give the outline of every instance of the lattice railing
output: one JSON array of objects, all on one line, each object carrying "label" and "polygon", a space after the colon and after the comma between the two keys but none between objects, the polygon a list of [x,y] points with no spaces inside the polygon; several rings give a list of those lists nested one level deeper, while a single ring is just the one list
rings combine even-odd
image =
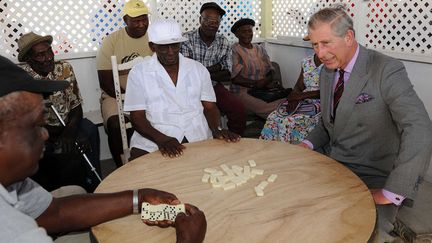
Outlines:
[{"label": "lattice railing", "polygon": [[312,14],[322,8],[339,5],[343,5],[348,12],[351,13],[351,17],[354,17],[354,9],[356,5],[353,0],[322,0],[318,1],[314,0],[273,0],[273,37],[282,36],[303,37],[307,32],[307,22]]},{"label": "lattice railing", "polygon": [[414,54],[417,56],[432,56],[432,2],[429,0],[374,0],[366,1],[344,0],[273,0],[273,36],[303,37],[307,32],[306,24],[311,14],[322,8],[340,4],[344,5],[346,9],[354,20],[357,38],[363,44],[369,48],[404,54]]},{"label": "lattice railing", "polygon": [[[310,15],[318,9],[336,4],[344,4],[354,20],[358,39],[369,48],[424,56],[432,54],[432,4],[430,0],[373,0],[367,1],[345,0],[272,0],[273,6],[273,12],[271,17],[273,29],[272,33],[274,37],[281,36],[302,37],[306,32],[306,24]],[[102,38],[108,34],[124,26],[121,13],[124,4],[124,0],[5,0],[0,0],[0,54],[12,57],[17,57],[17,47],[16,40],[24,33],[31,31],[43,35],[51,34],[54,38],[53,47],[56,54],[89,52],[97,49]],[[198,27],[200,5],[210,0],[143,0],[152,11],[150,18],[174,18],[181,24],[183,31],[188,31]],[[237,19],[246,17],[253,18],[257,23],[255,30],[255,37],[259,37],[261,33],[261,4],[268,0],[239,0],[235,1],[219,0],[215,1],[222,6],[227,12],[221,23],[220,32],[234,42],[235,38],[230,32],[230,28]]]},{"label": "lattice railing", "polygon": [[366,26],[366,32],[364,33],[365,45],[370,48],[395,51],[403,53],[413,53],[423,55],[432,55],[432,1],[428,0],[415,0],[393,1],[372,0],[367,5],[368,13],[362,16],[367,18]]},{"label": "lattice railing", "polygon": [[[53,47],[55,54],[60,54],[96,51],[103,37],[112,32],[124,26],[122,15],[124,0],[47,0],[38,1],[32,0],[0,0],[0,22],[2,29],[0,37],[0,51],[2,55],[16,57],[18,48],[16,42],[19,36],[30,31],[43,35],[51,34],[54,38]],[[173,0],[143,0],[152,11],[150,18],[175,18],[181,25],[184,32],[199,27],[199,10],[202,4],[207,1]],[[255,36],[260,37],[260,10],[261,0],[240,0],[238,1],[217,1],[227,12],[221,23],[220,32],[232,40],[236,39],[230,32],[231,25],[240,18],[248,17],[256,20]]]},{"label": "lattice railing", "polygon": [[48,0],[37,1],[33,0],[2,0],[0,7],[1,41],[1,50],[4,55],[16,57],[18,48],[16,42],[19,36],[30,31],[43,35],[51,34],[54,39],[53,44],[53,48],[56,54],[63,53],[92,51],[96,49],[95,43],[89,38],[91,13],[95,12],[98,6],[99,1],[95,0],[60,1]]},{"label": "lattice railing", "polygon": [[[261,0],[240,0],[236,1],[215,1],[226,11],[226,15],[223,18],[220,26],[219,33],[224,34],[228,39],[232,41],[236,39],[234,35],[230,31],[231,26],[240,18],[251,18],[256,21],[255,32],[255,37],[259,37],[261,33],[260,29],[261,9]],[[199,11],[202,4],[206,2],[210,2],[209,0],[205,1],[175,0],[158,0],[157,12],[159,18],[174,18],[181,24],[183,31],[192,30],[199,27]]]}]

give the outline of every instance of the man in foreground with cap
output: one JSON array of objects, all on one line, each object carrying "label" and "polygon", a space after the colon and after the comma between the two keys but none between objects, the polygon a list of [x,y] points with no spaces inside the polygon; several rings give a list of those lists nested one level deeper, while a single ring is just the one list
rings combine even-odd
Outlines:
[{"label": "man in foreground with cap", "polygon": [[[138,212],[143,201],[149,202],[153,204],[165,203],[174,205],[180,203],[176,196],[170,193],[148,188],[114,193],[77,195],[61,198],[54,198],[44,189],[28,177],[34,174],[38,169],[38,161],[43,153],[44,143],[48,138],[48,131],[44,128],[46,110],[41,93],[54,92],[67,88],[69,84],[65,81],[57,81],[35,80],[24,71],[5,58],[0,56],[0,221],[2,225],[0,232],[0,238],[2,242],[30,242],[34,243],[53,242],[47,234],[67,233],[71,231],[84,230],[101,223]],[[186,204],[186,214],[180,213],[174,222],[166,221],[158,222],[157,226],[165,226],[172,225],[176,227],[177,242],[203,242],[207,228],[204,213],[194,206]],[[145,220],[148,225],[156,224]]]},{"label": "man in foreground with cap", "polygon": [[[118,168],[122,165],[121,155],[122,151],[121,137],[117,107],[115,96],[111,60],[111,56],[116,56],[119,64],[128,62],[139,56],[148,56],[153,54],[148,45],[147,29],[149,24],[148,16],[149,12],[147,6],[140,0],[132,0],[125,3],[123,11],[123,19],[126,24],[126,27],[112,33],[105,37],[96,57],[97,67],[100,86],[102,90],[101,101],[101,110],[105,128],[108,136],[109,149]],[[126,88],[127,74],[120,73],[120,82],[123,92]]]},{"label": "man in foreground with cap", "polygon": [[275,100],[271,102],[267,102],[248,94],[249,89],[254,88],[258,88],[264,90],[272,88],[280,82],[280,74],[277,81],[275,83],[275,70],[265,49],[262,45],[252,43],[253,35],[253,28],[255,25],[255,21],[248,18],[244,18],[235,22],[230,31],[240,40],[232,46],[233,59],[233,63],[231,75],[233,84],[231,91],[234,94],[240,99],[248,111],[252,112],[265,120],[269,114],[276,109],[279,104],[285,100],[285,98]]},{"label": "man in foreground with cap", "polygon": [[184,57],[179,53],[181,42],[186,40],[182,35],[178,23],[173,20],[158,20],[151,24],[148,31],[149,39],[149,47],[156,53],[151,57],[147,57],[141,62],[133,67],[129,74],[125,97],[125,111],[130,111],[132,124],[135,130],[131,140],[131,160],[145,154],[159,149],[163,155],[172,157],[181,155],[185,147],[180,143],[200,141],[213,137],[234,142],[239,141],[239,136],[227,130],[223,130],[220,126],[220,116],[219,111],[215,103],[216,99],[212,86],[209,73],[203,65],[196,61]]},{"label": "man in foreground with cap", "polygon": [[243,136],[246,125],[246,115],[245,108],[241,101],[224,87],[223,83],[229,83],[231,79],[232,57],[232,52],[228,40],[222,35],[216,34],[219,28],[222,16],[226,13],[220,6],[213,2],[209,2],[202,5],[200,11],[200,28],[190,31],[183,35],[188,39],[182,45],[180,51],[184,56],[195,60],[203,64],[210,73],[211,78],[214,82],[214,89],[216,96],[218,108],[228,117],[227,127],[233,132]]},{"label": "man in foreground with cap", "polygon": [[51,191],[61,186],[76,184],[85,188],[88,192],[92,192],[100,182],[94,175],[87,163],[82,157],[78,149],[75,145],[76,140],[83,147],[92,164],[100,174],[100,163],[99,154],[100,146],[98,129],[92,122],[85,118],[83,118],[82,101],[78,86],[72,66],[66,61],[54,61],[54,54],[51,45],[53,40],[52,36],[41,36],[31,32],[20,37],[18,41],[19,52],[18,61],[27,63],[20,66],[31,75],[34,79],[61,80],[65,80],[69,82],[69,86],[64,90],[56,92],[46,98],[45,101],[52,103],[65,123],[64,127],[53,110],[49,109],[46,127],[50,135],[50,139],[46,142],[46,149],[43,157],[40,163],[40,169],[32,178],[46,189]]}]

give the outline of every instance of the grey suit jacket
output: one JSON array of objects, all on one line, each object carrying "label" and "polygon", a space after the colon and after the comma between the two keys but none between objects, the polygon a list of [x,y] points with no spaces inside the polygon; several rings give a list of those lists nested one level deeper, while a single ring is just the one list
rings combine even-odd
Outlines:
[{"label": "grey suit jacket", "polygon": [[[327,146],[327,154],[334,159],[343,163],[363,179],[370,188],[382,188],[400,195],[413,199],[431,158],[432,146],[432,124],[422,102],[413,89],[403,64],[399,61],[375,51],[367,49],[359,45],[359,54],[338,106],[337,115],[333,124],[330,119],[333,96],[333,83],[335,76],[335,70],[322,69],[320,77],[320,90],[322,117],[320,124],[311,132],[307,138],[313,144],[315,149]],[[366,101],[362,99],[367,96]]]}]

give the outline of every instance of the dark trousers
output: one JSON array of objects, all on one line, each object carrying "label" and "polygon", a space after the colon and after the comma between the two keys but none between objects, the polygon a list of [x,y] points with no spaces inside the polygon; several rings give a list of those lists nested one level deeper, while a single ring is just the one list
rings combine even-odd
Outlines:
[{"label": "dark trousers", "polygon": [[[34,180],[47,190],[51,191],[62,186],[71,185],[78,185],[83,187],[89,192],[93,192],[99,183],[98,179],[91,170],[89,165],[84,159],[81,153],[76,149],[69,152],[60,152],[47,149],[43,157],[39,162],[39,169],[36,174],[31,177]],[[82,119],[79,125],[78,132],[76,139],[82,143],[87,143],[87,146],[83,146],[85,153],[96,170],[100,176],[101,171],[100,166],[100,143],[98,129],[92,122],[87,119]]]},{"label": "dark trousers", "polygon": [[214,87],[217,102],[216,103],[220,111],[226,115],[228,120],[227,125],[230,131],[240,135],[243,135],[246,125],[246,110],[243,104],[239,98],[238,98],[228,90],[221,84],[216,84]]}]

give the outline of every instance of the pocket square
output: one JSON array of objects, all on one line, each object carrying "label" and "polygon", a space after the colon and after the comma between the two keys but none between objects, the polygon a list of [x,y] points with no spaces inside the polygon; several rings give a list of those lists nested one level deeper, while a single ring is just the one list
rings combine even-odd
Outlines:
[{"label": "pocket square", "polygon": [[375,98],[371,95],[366,93],[362,93],[357,97],[356,102],[356,104],[360,104],[368,102],[374,99]]}]

